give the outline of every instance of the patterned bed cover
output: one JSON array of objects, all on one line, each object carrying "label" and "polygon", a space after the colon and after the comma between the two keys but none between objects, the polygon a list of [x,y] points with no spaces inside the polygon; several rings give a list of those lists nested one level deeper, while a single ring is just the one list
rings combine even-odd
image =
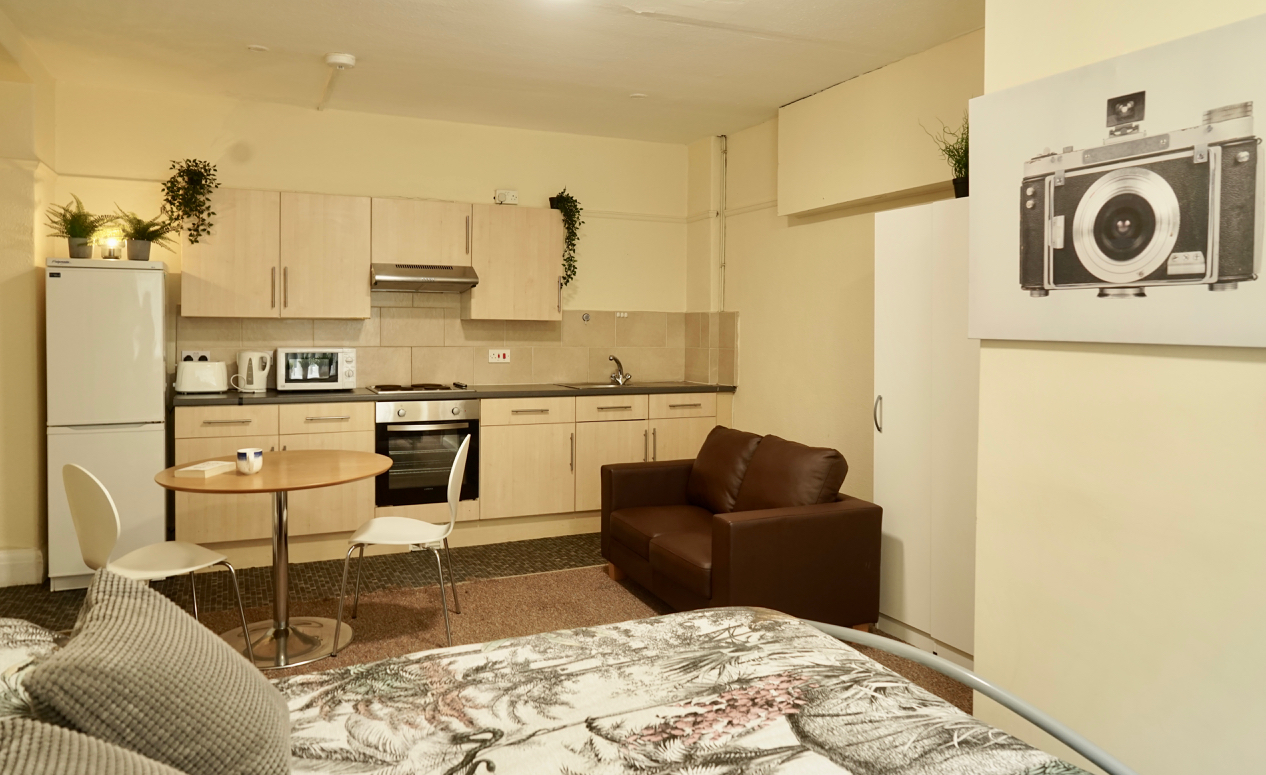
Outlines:
[{"label": "patterned bed cover", "polygon": [[761,775],[823,773],[869,775],[1086,775],[1082,771],[973,718],[848,646],[784,614],[754,608],[722,608],[436,650],[276,681],[291,707],[293,773],[472,774],[483,772],[556,774]]}]

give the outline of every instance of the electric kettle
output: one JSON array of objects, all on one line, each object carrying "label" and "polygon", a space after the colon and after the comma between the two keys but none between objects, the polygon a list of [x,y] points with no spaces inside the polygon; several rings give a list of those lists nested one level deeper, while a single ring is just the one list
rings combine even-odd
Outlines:
[{"label": "electric kettle", "polygon": [[240,392],[264,392],[267,388],[267,376],[272,365],[273,357],[271,352],[247,351],[240,351],[237,357],[237,372],[230,381],[233,387]]}]

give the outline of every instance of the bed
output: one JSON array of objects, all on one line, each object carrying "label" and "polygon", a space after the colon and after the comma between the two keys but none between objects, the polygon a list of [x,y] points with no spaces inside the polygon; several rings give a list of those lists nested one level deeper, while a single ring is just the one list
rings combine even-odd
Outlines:
[{"label": "bed", "polygon": [[377,773],[381,775],[508,773],[643,773],[659,775],[774,775],[778,773],[850,773],[858,775],[1086,775],[1080,770],[973,718],[807,623],[763,608],[718,608],[417,653],[388,660],[276,680],[291,709],[292,772],[297,773]]}]

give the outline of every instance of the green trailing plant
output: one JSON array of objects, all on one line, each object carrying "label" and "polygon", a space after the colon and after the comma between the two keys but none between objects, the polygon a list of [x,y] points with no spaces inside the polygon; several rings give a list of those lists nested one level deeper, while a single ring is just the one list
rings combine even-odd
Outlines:
[{"label": "green trailing plant", "polygon": [[565,187],[558,195],[550,198],[551,207],[561,212],[565,229],[565,242],[563,258],[563,286],[569,285],[576,275],[577,271],[576,249],[579,228],[585,223],[581,218],[582,208],[574,196],[568,193]]},{"label": "green trailing plant", "polygon": [[49,236],[76,239],[91,239],[99,232],[116,221],[118,216],[110,215],[95,215],[87,211],[79,197],[72,194],[73,200],[65,205],[50,205],[46,212],[48,226],[51,230]]},{"label": "green trailing plant", "polygon": [[961,126],[957,129],[950,129],[942,120],[940,132],[934,134],[924,127],[924,131],[930,136],[951,168],[954,178],[967,178],[969,171],[969,128],[968,115],[965,111]]},{"label": "green trailing plant", "polygon": [[217,214],[211,209],[211,194],[220,185],[216,178],[217,168],[208,162],[195,159],[187,159],[183,161],[171,161],[171,169],[175,171],[163,185],[164,202],[162,208],[163,215],[176,225],[177,230],[186,230],[190,244],[196,244],[203,235],[210,233],[213,226],[211,218]]},{"label": "green trailing plant", "polygon": [[117,219],[120,224],[122,235],[125,239],[132,241],[147,241],[172,251],[177,244],[172,235],[180,232],[177,224],[161,216],[150,219],[145,219],[132,212],[125,211],[116,204],[119,214]]}]

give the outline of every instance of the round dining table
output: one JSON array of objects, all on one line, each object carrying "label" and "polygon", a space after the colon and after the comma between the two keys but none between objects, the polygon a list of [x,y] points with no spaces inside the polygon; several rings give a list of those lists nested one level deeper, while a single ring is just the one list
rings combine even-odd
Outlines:
[{"label": "round dining table", "polygon": [[[345,450],[301,450],[263,453],[263,468],[257,473],[245,474],[235,471],[205,478],[177,477],[176,471],[204,461],[198,461],[168,468],[155,475],[155,481],[163,488],[190,493],[243,495],[273,493],[273,620],[249,623],[245,633],[240,626],[220,635],[244,655],[248,655],[245,639],[250,638],[255,664],[262,669],[293,667],[314,661],[342,649],[352,640],[353,632],[347,623],[342,624],[336,650],[334,640],[337,625],[333,619],[314,617],[290,617],[288,607],[288,492],[338,485],[374,477],[388,470],[392,464],[391,458],[374,453]],[[235,456],[222,456],[207,460],[235,461]]]}]

